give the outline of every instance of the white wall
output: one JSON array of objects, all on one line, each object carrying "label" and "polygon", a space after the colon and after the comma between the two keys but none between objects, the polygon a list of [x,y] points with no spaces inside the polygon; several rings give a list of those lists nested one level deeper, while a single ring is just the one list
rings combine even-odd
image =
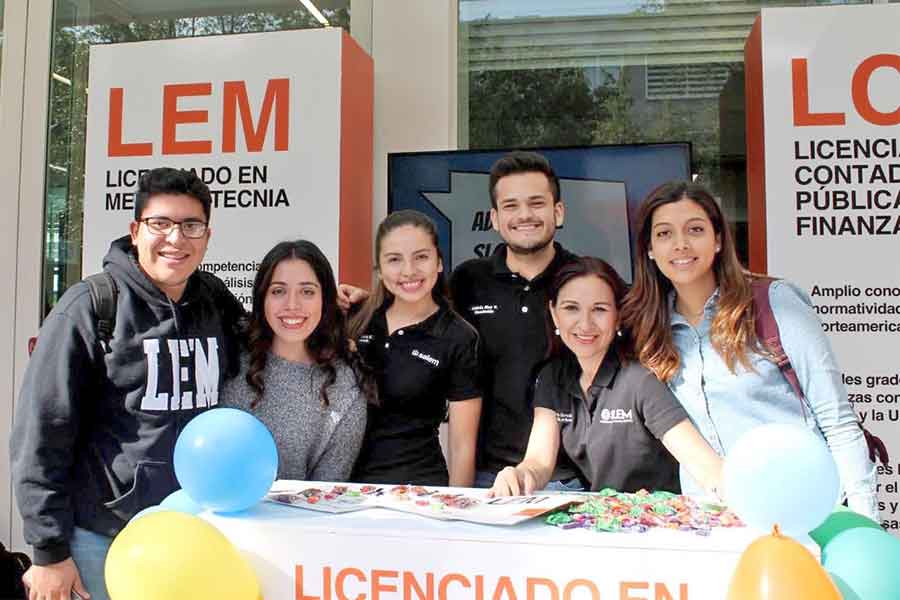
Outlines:
[{"label": "white wall", "polygon": [[4,382],[0,392],[0,474],[4,483],[0,497],[0,540],[16,549],[24,549],[20,521],[12,499],[9,475],[8,443],[14,404],[27,360],[27,340],[38,331],[42,257],[44,182],[50,54],[50,28],[53,0],[30,0],[5,3],[2,86],[2,124],[0,128],[0,173],[3,177],[5,196],[0,209],[0,238],[2,245],[0,264],[2,315],[0,319],[0,381]]},{"label": "white wall", "polygon": [[455,149],[457,142],[457,20],[458,6],[457,0],[374,0],[372,19],[372,52],[375,78],[374,193],[373,218],[376,226],[387,213],[387,153]]},{"label": "white wall", "polygon": [[[27,15],[24,6],[5,6],[2,69],[0,80],[0,178],[4,183],[5,200],[0,204],[0,281],[15,282],[18,233],[20,149],[22,134],[22,88],[25,70],[25,31]],[[13,411],[15,348],[15,305],[16,285],[0,285],[0,306],[5,307],[0,313],[0,399],[0,487],[0,541],[9,545],[13,515],[10,486],[8,440]]]},{"label": "white wall", "polygon": [[49,75],[51,0],[31,0],[28,4],[24,2],[6,3],[4,18],[3,68],[0,95],[2,118],[0,122],[0,170],[6,195],[0,209],[0,275],[4,284],[0,287],[0,303],[4,308],[0,317],[0,379],[4,382],[0,392],[0,475],[3,486],[0,495],[0,540],[16,549],[23,549],[21,525],[12,497],[9,473],[9,436],[15,400],[27,360],[27,339],[37,332],[39,319],[44,181],[45,140]]},{"label": "white wall", "polygon": [[[371,45],[370,50],[374,60],[374,143],[373,228],[377,225],[387,214],[387,153],[457,149],[457,56],[458,0],[373,0]],[[447,428],[445,423],[440,429],[441,444],[446,455]]]}]

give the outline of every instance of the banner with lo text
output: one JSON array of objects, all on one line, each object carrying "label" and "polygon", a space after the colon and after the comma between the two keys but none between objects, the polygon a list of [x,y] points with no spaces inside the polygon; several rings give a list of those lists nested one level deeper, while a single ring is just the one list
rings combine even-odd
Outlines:
[{"label": "banner with lo text", "polygon": [[863,424],[886,442],[890,456],[889,464],[879,466],[879,495],[882,524],[891,533],[900,534],[900,353],[900,242],[900,36],[897,32],[900,5],[886,5],[764,9],[747,44],[748,148],[752,268],[795,281],[809,293],[839,359],[850,400]]}]

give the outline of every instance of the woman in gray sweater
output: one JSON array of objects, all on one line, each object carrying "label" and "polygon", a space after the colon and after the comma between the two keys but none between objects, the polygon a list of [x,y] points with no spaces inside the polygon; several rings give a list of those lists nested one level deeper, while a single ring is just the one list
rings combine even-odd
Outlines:
[{"label": "woman in gray sweater", "polygon": [[274,435],[279,455],[279,478],[327,481],[348,480],[365,432],[367,399],[374,396],[374,382],[362,372],[358,361],[349,349],[344,316],[337,305],[337,292],[332,269],[327,259],[313,243],[303,240],[278,243],[263,259],[254,281],[252,313],[248,337],[248,350],[242,357],[240,375],[229,382],[220,396],[220,404],[245,410],[257,416]]}]

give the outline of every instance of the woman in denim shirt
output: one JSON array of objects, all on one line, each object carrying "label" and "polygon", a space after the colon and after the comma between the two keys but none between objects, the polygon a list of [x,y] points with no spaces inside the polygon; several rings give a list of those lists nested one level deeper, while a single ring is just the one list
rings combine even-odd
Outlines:
[{"label": "woman in denim shirt", "polygon": [[[716,452],[726,455],[742,434],[762,424],[777,422],[808,427],[826,441],[836,462],[851,509],[878,520],[874,470],[864,437],[848,398],[834,354],[807,295],[789,282],[774,281],[769,288],[770,302],[784,349],[796,372],[805,397],[805,408],[756,336],[752,293],[749,276],[737,258],[731,232],[715,199],[700,185],[675,181],[656,189],[642,204],[638,218],[637,266],[634,284],[622,306],[623,325],[630,330],[640,361],[670,387]],[[682,470],[683,493],[702,493],[702,489]]]}]

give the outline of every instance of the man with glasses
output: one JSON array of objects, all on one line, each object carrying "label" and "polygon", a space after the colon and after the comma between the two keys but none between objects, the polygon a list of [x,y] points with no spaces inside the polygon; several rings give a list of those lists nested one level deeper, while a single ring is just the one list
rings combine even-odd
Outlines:
[{"label": "man with glasses", "polygon": [[158,503],[178,488],[172,464],[174,445],[179,432],[192,417],[215,406],[225,377],[237,369],[236,321],[244,316],[242,307],[219,279],[199,270],[211,233],[209,226],[211,199],[207,186],[192,172],[160,167],[141,176],[129,235],[113,241],[102,266],[116,288],[113,335],[106,341],[98,330],[98,311],[86,281],[69,288],[45,320],[24,379],[10,442],[13,482],[27,542],[34,547],[34,565],[24,577],[33,598],[70,598],[72,593],[95,600],[108,598],[102,573],[106,554],[112,539],[138,511]]}]

